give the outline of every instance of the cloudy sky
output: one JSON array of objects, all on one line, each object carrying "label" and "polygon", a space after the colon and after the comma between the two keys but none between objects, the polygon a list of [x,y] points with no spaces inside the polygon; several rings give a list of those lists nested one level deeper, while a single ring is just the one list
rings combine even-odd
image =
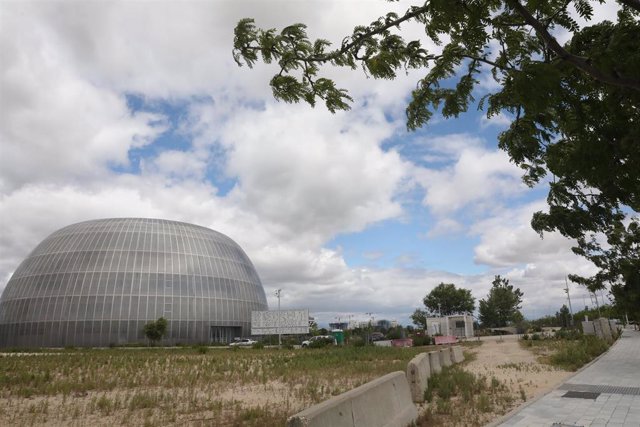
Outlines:
[{"label": "cloudy sky", "polygon": [[[405,323],[426,293],[443,280],[470,289],[477,300],[486,296],[494,275],[502,274],[525,293],[523,311],[529,319],[556,311],[565,301],[564,280],[567,273],[591,273],[593,267],[570,252],[571,242],[553,233],[541,239],[528,226],[533,212],[545,209],[546,184],[530,189],[520,182],[521,171],[496,146],[496,135],[508,125],[505,116],[489,120],[474,109],[457,120],[446,121],[436,115],[428,128],[408,134],[403,113],[410,92],[421,73],[402,74],[395,82],[367,79],[360,71],[325,70],[356,99],[351,111],[332,114],[321,108],[275,102],[267,85],[276,68],[263,65],[239,68],[232,59],[233,28],[240,18],[253,16],[260,27],[282,27],[295,22],[307,23],[311,37],[326,37],[336,44],[357,25],[369,23],[392,7],[402,12],[407,6],[377,1],[253,1],[224,1],[37,2],[3,1],[0,5],[0,291],[24,257],[46,236],[65,225],[89,219],[111,217],[156,217],[196,223],[227,234],[245,249],[261,276],[271,308],[278,304],[273,291],[282,288],[282,308],[308,308],[322,323],[352,315],[363,320],[368,314]],[[592,304],[583,290],[572,285],[574,307]],[[488,77],[475,95],[495,87]],[[408,27],[407,33],[420,37],[419,28]]]}]

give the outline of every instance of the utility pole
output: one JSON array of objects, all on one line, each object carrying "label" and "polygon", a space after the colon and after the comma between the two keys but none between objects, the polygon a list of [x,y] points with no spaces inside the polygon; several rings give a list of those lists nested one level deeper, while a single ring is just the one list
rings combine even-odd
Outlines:
[{"label": "utility pole", "polygon": [[573,314],[571,302],[570,297],[569,289],[568,284],[567,278],[565,275],[565,282],[566,288],[565,292],[567,293],[568,303],[569,303],[570,317],[570,326],[573,326]]},{"label": "utility pole", "polygon": [[275,293],[278,299],[278,321],[277,323],[276,330],[278,334],[278,345],[280,349],[281,347],[281,339],[280,326],[281,320],[280,301],[281,293],[282,289],[278,289]]}]

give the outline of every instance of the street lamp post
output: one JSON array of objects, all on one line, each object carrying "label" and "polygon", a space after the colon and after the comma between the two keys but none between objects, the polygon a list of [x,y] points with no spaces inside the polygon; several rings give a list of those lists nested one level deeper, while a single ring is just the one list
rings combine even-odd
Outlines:
[{"label": "street lamp post", "polygon": [[565,291],[567,295],[569,305],[570,313],[570,323],[569,321],[571,328],[573,325],[573,314],[571,302],[570,297],[568,282],[566,276],[565,277],[565,283],[566,289]]},{"label": "street lamp post", "polygon": [[280,301],[281,293],[282,289],[278,289],[275,293],[278,299],[278,319],[277,323],[276,330],[278,334],[278,345],[280,349],[281,347],[281,339],[280,326],[281,320]]}]

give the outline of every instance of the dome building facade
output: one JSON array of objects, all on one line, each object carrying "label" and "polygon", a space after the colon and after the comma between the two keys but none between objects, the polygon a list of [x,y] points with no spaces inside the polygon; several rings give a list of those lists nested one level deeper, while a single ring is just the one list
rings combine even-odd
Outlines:
[{"label": "dome building facade", "polygon": [[163,317],[168,320],[168,330],[162,344],[228,343],[234,338],[250,335],[251,311],[268,310],[265,293],[255,268],[240,246],[227,236],[203,227],[169,220],[134,218],[116,218],[81,222],[58,230],[42,241],[18,267],[8,283],[0,299],[0,347],[106,346],[147,342],[143,330],[145,324]]}]

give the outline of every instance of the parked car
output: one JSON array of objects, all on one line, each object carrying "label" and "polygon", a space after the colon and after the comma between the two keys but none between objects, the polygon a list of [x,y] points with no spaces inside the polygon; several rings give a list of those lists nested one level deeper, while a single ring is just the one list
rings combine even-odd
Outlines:
[{"label": "parked car", "polygon": [[380,332],[372,332],[371,335],[371,341],[377,341],[384,340],[385,338],[384,334]]},{"label": "parked car", "polygon": [[301,346],[304,348],[308,347],[315,343],[319,343],[317,344],[323,343],[326,345],[337,345],[337,343],[335,337],[330,335],[317,335],[319,336],[314,336],[309,339],[302,342]]},{"label": "parked car", "polygon": [[243,339],[238,339],[233,342],[229,344],[229,346],[234,347],[250,347],[257,343],[257,341],[247,338],[241,338]]}]

